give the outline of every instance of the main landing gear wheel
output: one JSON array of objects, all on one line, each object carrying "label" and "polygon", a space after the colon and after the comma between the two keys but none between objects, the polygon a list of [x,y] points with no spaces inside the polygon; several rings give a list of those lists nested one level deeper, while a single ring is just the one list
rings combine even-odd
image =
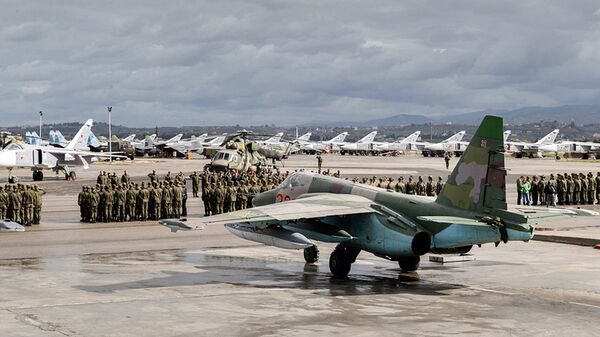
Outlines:
[{"label": "main landing gear wheel", "polygon": [[420,257],[418,256],[412,256],[408,257],[405,257],[399,258],[398,263],[400,267],[403,272],[408,272],[415,271],[418,269],[420,262]]},{"label": "main landing gear wheel", "polygon": [[76,178],[77,176],[75,171],[71,171],[67,176],[67,179],[74,180],[72,181],[76,180]]},{"label": "main landing gear wheel", "polygon": [[340,243],[334,250],[331,254],[329,261],[329,266],[331,272],[335,278],[346,278],[349,273],[351,269],[351,265],[356,261],[356,258],[360,252],[360,249],[359,249]]},{"label": "main landing gear wheel", "polygon": [[43,179],[43,172],[41,171],[34,171],[32,175],[33,180],[36,181],[42,181]]},{"label": "main landing gear wheel", "polygon": [[319,251],[317,245],[312,246],[304,249],[304,258],[306,262],[310,264],[315,263],[319,260]]}]

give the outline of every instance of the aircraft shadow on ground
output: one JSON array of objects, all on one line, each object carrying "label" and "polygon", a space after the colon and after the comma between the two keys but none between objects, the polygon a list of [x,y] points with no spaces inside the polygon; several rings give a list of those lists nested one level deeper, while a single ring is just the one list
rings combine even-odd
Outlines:
[{"label": "aircraft shadow on ground", "polygon": [[150,278],[141,280],[101,285],[79,285],[74,287],[87,292],[104,293],[109,293],[134,289],[141,289],[218,284],[227,284],[243,287],[248,287],[264,289],[295,289],[314,290],[316,294],[327,296],[342,296],[384,294],[399,294],[404,293],[439,296],[448,295],[447,290],[460,289],[465,287],[459,284],[439,283],[420,279],[418,273],[401,273],[398,268],[382,268],[374,270],[363,266],[356,266],[347,279],[337,279],[332,277],[326,265],[316,265],[285,261],[268,261],[250,258],[241,258],[226,256],[205,256],[199,259],[203,262],[198,265],[198,261],[192,261],[200,272],[185,272],[162,270],[167,276]]}]

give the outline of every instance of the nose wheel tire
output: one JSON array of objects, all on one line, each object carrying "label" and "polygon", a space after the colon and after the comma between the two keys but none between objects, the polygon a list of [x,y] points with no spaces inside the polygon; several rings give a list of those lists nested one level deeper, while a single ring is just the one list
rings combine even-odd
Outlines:
[{"label": "nose wheel tire", "polygon": [[306,262],[310,264],[315,263],[319,260],[319,251],[317,245],[312,246],[304,249],[304,258]]},{"label": "nose wheel tire", "polygon": [[32,175],[33,180],[36,181],[42,181],[43,179],[43,172],[41,171],[34,171]]},{"label": "nose wheel tire", "polygon": [[412,256],[410,257],[405,257],[399,258],[398,263],[402,271],[405,272],[416,271],[419,267],[420,261],[420,257],[418,256]]}]

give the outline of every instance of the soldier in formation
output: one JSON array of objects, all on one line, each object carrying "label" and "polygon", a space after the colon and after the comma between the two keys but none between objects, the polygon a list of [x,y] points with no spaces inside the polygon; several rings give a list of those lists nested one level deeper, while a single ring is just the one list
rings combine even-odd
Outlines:
[{"label": "soldier in formation", "polygon": [[595,176],[591,171],[586,174],[581,173],[565,173],[551,174],[547,180],[544,175],[538,176],[526,177],[519,179],[517,185],[522,181],[529,179],[531,186],[528,192],[528,196],[532,201],[532,205],[544,205],[548,206],[561,205],[587,205],[600,204],[600,171]]},{"label": "soldier in formation", "polygon": [[37,185],[31,184],[19,184],[15,185],[10,185],[0,186],[0,219],[7,219],[26,226],[35,225],[39,224],[41,220],[42,202],[42,197],[46,192]]},{"label": "soldier in formation", "polygon": [[105,172],[99,172],[96,186],[84,186],[78,196],[78,204],[80,208],[82,222],[94,223],[98,221],[105,222],[143,221],[179,217],[185,214],[185,202],[187,198],[186,179],[182,172],[173,177],[169,174],[162,181],[154,171],[148,175],[151,182],[133,183],[125,171],[119,180],[116,173],[109,174]]},{"label": "soldier in formation", "polygon": [[432,176],[428,176],[426,183],[422,176],[417,176],[417,182],[415,182],[413,176],[409,176],[407,183],[402,175],[395,180],[390,177],[386,177],[378,178],[376,175],[371,178],[360,178],[356,177],[351,180],[354,182],[381,188],[400,193],[425,196],[434,196],[439,195],[444,185],[442,177],[438,177],[437,182],[434,182]]}]

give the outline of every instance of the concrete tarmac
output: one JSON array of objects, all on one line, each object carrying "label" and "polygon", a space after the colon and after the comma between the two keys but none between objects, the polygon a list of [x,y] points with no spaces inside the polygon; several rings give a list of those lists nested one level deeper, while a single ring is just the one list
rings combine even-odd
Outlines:
[{"label": "concrete tarmac", "polygon": [[[418,273],[401,273],[396,264],[363,252],[354,265],[348,280],[330,279],[328,259],[334,245],[320,244],[321,260],[315,265],[305,265],[301,252],[263,246],[231,236],[221,225],[198,232],[170,233],[167,229],[152,222],[138,223],[83,224],[78,222],[77,194],[83,184],[94,184],[98,170],[116,171],[119,175],[126,168],[135,181],[142,181],[153,167],[159,173],[201,170],[205,160],[158,160],[142,159],[132,163],[94,164],[91,169],[78,171],[79,180],[69,183],[51,178],[41,183],[48,192],[44,197],[43,223],[23,233],[0,233],[0,336],[258,336],[351,335],[355,336],[442,335],[595,336],[600,329],[600,251],[585,247],[536,241],[483,246],[472,250],[475,261],[444,264],[429,262],[425,255]],[[376,166],[372,157],[325,156],[324,165],[349,176],[447,175],[442,158],[398,157],[377,158]],[[549,174],[559,168],[561,172],[597,172],[600,164],[593,162],[538,160],[508,158],[507,162],[509,197],[513,201],[514,186],[510,182],[521,174]],[[317,168],[314,156],[295,156],[286,162],[286,169]],[[570,231],[597,230],[597,218],[585,218],[583,222],[574,222],[555,227]],[[200,199],[189,199],[188,206],[191,217],[203,214]],[[16,174],[29,178],[28,170],[14,170]]]}]

